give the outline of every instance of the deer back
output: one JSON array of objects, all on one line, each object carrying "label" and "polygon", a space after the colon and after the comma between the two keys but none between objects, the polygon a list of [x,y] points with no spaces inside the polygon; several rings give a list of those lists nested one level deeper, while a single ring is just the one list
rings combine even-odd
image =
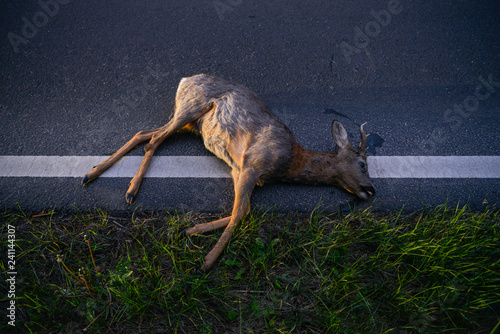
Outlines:
[{"label": "deer back", "polygon": [[267,106],[255,93],[245,86],[218,78],[202,74],[182,80],[179,89],[183,93],[193,88],[190,92],[183,94],[182,100],[190,99],[190,105],[194,103],[199,107],[209,108],[209,111],[205,113],[193,123],[195,131],[201,133],[206,148],[224,161],[234,169],[238,171],[244,168],[253,168],[258,171],[261,179],[266,180],[276,177],[287,170],[293,155],[293,147],[295,140],[291,131],[272,114]]}]

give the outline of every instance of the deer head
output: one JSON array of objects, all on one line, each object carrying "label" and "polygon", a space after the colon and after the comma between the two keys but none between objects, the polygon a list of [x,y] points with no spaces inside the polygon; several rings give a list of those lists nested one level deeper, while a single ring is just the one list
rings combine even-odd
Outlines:
[{"label": "deer head", "polygon": [[362,124],[360,128],[361,141],[358,146],[358,152],[350,144],[347,133],[341,123],[337,121],[333,121],[332,126],[332,136],[337,145],[336,153],[337,159],[335,166],[338,172],[337,176],[334,180],[335,185],[346,190],[362,199],[366,199],[375,194],[375,190],[369,176],[367,161],[367,152],[366,143],[367,137],[363,128],[366,123]]}]

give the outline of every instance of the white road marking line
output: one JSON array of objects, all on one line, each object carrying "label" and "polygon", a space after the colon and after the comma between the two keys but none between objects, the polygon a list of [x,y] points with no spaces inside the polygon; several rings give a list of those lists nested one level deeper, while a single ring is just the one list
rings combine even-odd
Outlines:
[{"label": "white road marking line", "polygon": [[[93,168],[93,166],[108,158],[107,156],[0,156],[0,177],[82,177]],[[154,156],[144,177],[169,178],[223,178],[230,177],[230,171],[228,166],[224,162],[213,156]],[[142,156],[125,156],[101,175],[100,177],[123,177],[132,178],[138,170],[143,158]]]},{"label": "white road marking line", "polygon": [[[369,173],[372,178],[500,178],[500,156],[368,156]],[[0,177],[82,177],[91,170],[93,166],[107,158],[106,156],[0,156]],[[152,161],[145,177],[160,178],[230,178],[230,169],[224,162],[213,156],[155,156]],[[143,156],[126,156],[100,176],[103,177],[121,177],[132,178],[138,169],[142,160]]]},{"label": "white road marking line", "polygon": [[368,157],[369,173],[372,178],[500,178],[500,156],[374,156]]}]

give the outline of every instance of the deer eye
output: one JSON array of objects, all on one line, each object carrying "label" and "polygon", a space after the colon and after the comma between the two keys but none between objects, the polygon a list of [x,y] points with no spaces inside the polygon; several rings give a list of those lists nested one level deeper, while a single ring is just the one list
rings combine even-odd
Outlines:
[{"label": "deer eye", "polygon": [[359,162],[359,166],[363,169],[365,169],[366,166],[365,163],[361,162]]}]

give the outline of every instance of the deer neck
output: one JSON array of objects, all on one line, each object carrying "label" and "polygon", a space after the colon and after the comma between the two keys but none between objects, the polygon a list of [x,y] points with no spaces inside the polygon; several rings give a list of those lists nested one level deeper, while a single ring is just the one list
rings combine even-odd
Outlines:
[{"label": "deer neck", "polygon": [[311,185],[333,185],[338,177],[339,173],[336,166],[338,165],[338,158],[336,153],[320,153],[304,149],[298,143],[294,143],[293,154],[293,158],[287,171],[284,176],[284,180],[288,182],[299,183]]}]

